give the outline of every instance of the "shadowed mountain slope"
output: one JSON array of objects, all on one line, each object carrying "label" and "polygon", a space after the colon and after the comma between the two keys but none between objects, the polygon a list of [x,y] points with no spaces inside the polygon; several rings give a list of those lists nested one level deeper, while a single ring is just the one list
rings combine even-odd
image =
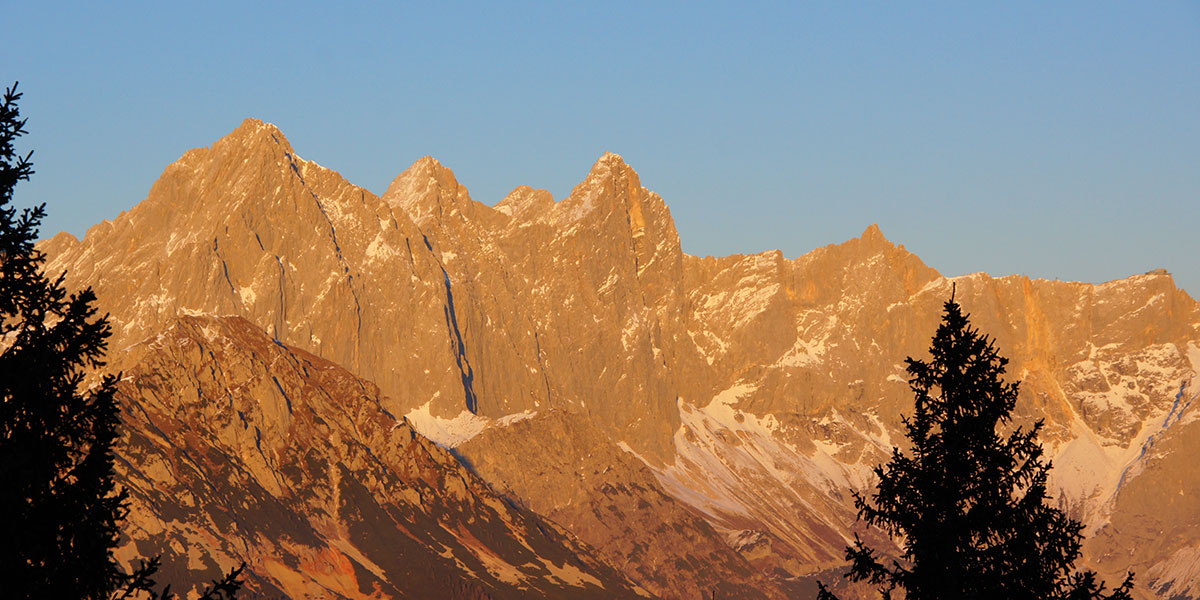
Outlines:
[{"label": "shadowed mountain slope", "polygon": [[591,554],[591,550],[547,521],[502,499],[449,453],[382,409],[378,388],[323,359],[279,344],[243,318],[184,317],[150,340],[121,353],[120,364],[126,368],[119,388],[127,439],[121,448],[121,479],[134,498],[128,533],[136,547],[118,555],[165,554],[166,572],[174,581],[205,581],[220,570],[246,560],[251,593],[292,598],[625,598],[650,597]]}]

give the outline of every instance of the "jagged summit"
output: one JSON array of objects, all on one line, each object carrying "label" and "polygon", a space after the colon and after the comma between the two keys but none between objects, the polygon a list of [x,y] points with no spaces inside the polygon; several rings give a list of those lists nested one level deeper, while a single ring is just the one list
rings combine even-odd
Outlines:
[{"label": "jagged summit", "polygon": [[416,160],[392,180],[382,198],[397,197],[412,195],[416,192],[421,191],[431,183],[436,184],[439,180],[452,182],[457,186],[457,180],[452,170],[430,155],[426,155]]},{"label": "jagged summit", "polygon": [[430,155],[426,155],[416,160],[410,168],[419,168],[434,169],[443,167],[442,163],[437,159]]},{"label": "jagged summit", "polygon": [[555,201],[552,194],[548,190],[542,189],[536,189],[528,185],[521,185],[514,189],[503,199],[493,207],[497,211],[514,218],[525,220],[529,217],[544,214],[553,208]]},{"label": "jagged summit", "polygon": [[245,117],[242,122],[230,135],[246,135],[264,131],[279,138],[284,138],[283,134],[275,124],[251,117]]},{"label": "jagged summit", "polygon": [[280,129],[274,124],[253,118],[245,118],[239,126],[213,144],[210,148],[214,150],[222,150],[229,151],[237,146],[248,149],[268,150],[279,149],[290,154],[294,151],[289,141]]},{"label": "jagged summit", "polygon": [[464,205],[472,202],[467,188],[459,183],[453,171],[431,156],[427,155],[417,160],[390,183],[382,198],[390,206],[405,212],[418,226],[423,226],[432,219],[440,219],[442,215],[464,210]]},{"label": "jagged summit", "polygon": [[425,155],[415,161],[399,175],[393,179],[393,183],[402,179],[418,179],[422,178],[445,179],[447,178],[456,180],[452,170],[447,167],[436,158],[430,155]]},{"label": "jagged summit", "polygon": [[881,229],[877,223],[873,223],[867,227],[859,237],[864,241],[877,242],[885,242],[890,243],[886,238],[882,232]]},{"label": "jagged summit", "polygon": [[622,155],[613,152],[605,151],[595,162],[594,164],[598,164],[602,163],[607,164],[612,164],[628,166]]},{"label": "jagged summit", "polygon": [[593,221],[614,213],[630,213],[630,219],[641,221],[641,197],[643,193],[639,175],[620,155],[606,152],[593,164],[584,180],[575,186],[566,198],[555,205],[555,220],[560,226],[569,227],[582,220]]},{"label": "jagged summit", "polygon": [[880,227],[877,223],[873,223],[866,227],[858,237],[850,239],[843,243],[834,245],[846,245],[858,248],[867,253],[894,253],[898,251],[903,253],[908,254],[903,245],[896,244],[887,238]]},{"label": "jagged summit", "polygon": [[817,261],[849,262],[850,264],[861,263],[875,256],[882,256],[889,262],[909,263],[911,267],[927,273],[931,276],[937,276],[936,272],[925,265],[921,259],[907,250],[904,245],[894,243],[886,237],[877,223],[872,223],[857,237],[838,243],[833,243],[814,250],[795,259],[802,263]]},{"label": "jagged summit", "polygon": [[605,152],[595,161],[590,169],[585,181],[597,180],[632,175],[633,178],[640,181],[636,171],[624,160],[622,156],[611,152]]}]

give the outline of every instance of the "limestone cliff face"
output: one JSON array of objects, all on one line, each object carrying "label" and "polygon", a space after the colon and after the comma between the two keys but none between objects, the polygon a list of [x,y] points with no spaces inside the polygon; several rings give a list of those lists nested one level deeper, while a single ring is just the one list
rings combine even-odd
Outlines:
[{"label": "limestone cliff face", "polygon": [[678,349],[676,319],[683,309],[682,260],[678,236],[663,200],[641,186],[638,175],[616,155],[606,153],[568,197],[556,203],[546,193],[520,187],[493,208],[471,200],[447,168],[426,157],[393,181],[383,199],[393,207],[404,210],[438,245],[450,281],[459,292],[455,297],[466,347],[483,413],[493,415],[556,407],[591,414],[627,438],[627,442],[661,462],[670,457],[669,435],[678,422],[674,400],[681,388]]},{"label": "limestone cliff face", "polygon": [[142,204],[76,240],[64,234],[42,244],[53,270],[66,270],[70,287],[93,285],[115,324],[114,351],[161,332],[183,314],[240,315],[288,345],[328,359],[379,385],[379,405],[463,458],[507,497],[570,528],[626,576],[662,597],[690,598],[721,580],[727,597],[789,594],[805,578],[842,564],[842,549],[855,527],[850,491],[870,488],[870,469],[902,442],[898,418],[912,409],[903,358],[923,357],[950,291],[1011,361],[1008,376],[1023,382],[1017,417],[1024,423],[1043,417],[1058,501],[1089,526],[1088,560],[1107,574],[1132,566],[1144,574],[1141,593],[1190,594],[1200,585],[1200,524],[1185,516],[1191,505],[1158,492],[1200,496],[1200,478],[1186,464],[1200,365],[1200,306],[1161,271],[1100,285],[977,274],[947,279],[871,225],[862,236],[790,259],[777,252],[715,258],[684,255],[667,206],[618,155],[604,154],[566,199],[522,185],[493,207],[474,201],[449,169],[427,156],[406,169],[380,198],[299,157],[275,127],[250,120],[211,147],[191,151],[167,169]]},{"label": "limestone cliff face", "polygon": [[316,356],[286,347],[242,318],[184,317],[150,340],[120,354],[118,361],[125,373],[119,388],[127,438],[120,448],[122,483],[131,491],[130,542],[118,555],[126,558],[165,552],[168,577],[177,582],[207,581],[240,561],[247,561],[252,593],[300,598],[631,598],[648,596],[571,537],[543,519],[502,499],[449,453],[385,411],[377,387]]},{"label": "limestone cliff face", "polygon": [[113,220],[93,227],[81,242],[61,234],[43,246],[51,258],[49,270],[65,269],[70,287],[93,286],[114,323],[113,349],[123,348],[155,333],[179,314],[243,315],[284,342],[325,357],[377,382],[387,393],[390,410],[399,414],[439,393],[465,407],[459,349],[448,343],[454,322],[445,275],[426,238],[404,212],[396,212],[370,192],[350,184],[334,172],[299,158],[281,133],[271,125],[248,119],[236,130],[208,148],[194,149],[167,168],[144,202]]}]

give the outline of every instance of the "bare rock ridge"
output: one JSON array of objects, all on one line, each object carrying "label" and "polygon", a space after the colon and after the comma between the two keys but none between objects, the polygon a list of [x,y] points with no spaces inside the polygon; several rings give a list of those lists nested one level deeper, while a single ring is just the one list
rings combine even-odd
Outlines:
[{"label": "bare rock ridge", "polygon": [[[406,419],[397,420],[380,405],[378,388],[323,359],[282,345],[240,317],[183,317],[157,336],[121,355],[126,374],[119,387],[127,430],[122,477],[133,498],[130,537],[138,555],[166,551],[169,564],[212,574],[244,560],[250,564],[252,593],[302,598],[448,597],[453,598],[631,598],[649,596],[556,526],[502,499],[448,452],[412,430]],[[178,573],[179,581],[195,580],[194,574]]]},{"label": "bare rock ridge", "polygon": [[[280,461],[310,438],[328,464],[418,444],[448,470],[460,461],[509,502],[549,518],[579,539],[579,568],[608,590],[642,590],[668,599],[720,592],[720,597],[778,598],[811,593],[811,577],[842,565],[842,548],[856,526],[850,491],[871,486],[870,470],[900,440],[899,415],[912,410],[902,359],[923,356],[952,285],[975,323],[1010,357],[1009,378],[1021,380],[1020,420],[1046,419],[1054,487],[1063,506],[1088,524],[1087,561],[1109,578],[1134,568],[1142,596],[1200,597],[1200,525],[1195,520],[1200,474],[1186,462],[1194,444],[1200,360],[1200,306],[1161,270],[1100,285],[975,274],[947,279],[871,225],[860,237],[788,260],[779,252],[702,258],[684,254],[668,207],[617,154],[604,154],[565,199],[522,185],[494,206],[476,202],[448,168],[426,156],[399,175],[380,198],[297,154],[276,127],[250,119],[229,135],[172,163],[139,206],[90,229],[82,241],[62,233],[39,246],[72,288],[92,285],[114,323],[113,364],[135,364],[170,331],[228,327],[234,315],[273,339],[254,361],[276,352],[339,365],[377,386],[370,419],[413,431],[404,445],[385,435],[369,437],[356,417],[352,444],[283,434],[299,427],[265,374],[253,385],[223,377],[197,388],[174,381],[247,368],[238,345],[262,344],[246,331],[225,336],[223,352],[173,352],[158,386],[128,388],[129,482],[140,487],[134,539],[177,549],[185,538],[212,558],[177,557],[178,569],[207,571],[256,547],[255,581],[291,597],[319,596],[310,549],[332,547],[353,563],[355,585],[377,586],[379,596],[418,597],[434,582],[414,583],[364,549],[349,551],[306,497],[306,485],[344,490],[341,510],[382,515],[369,522],[400,536],[412,515],[387,482],[392,463],[351,474],[363,487],[317,481],[317,465],[295,458],[299,480]],[[563,588],[515,550],[494,561],[459,536],[437,543],[454,549],[433,574],[469,593],[503,597],[523,585],[551,597]],[[208,480],[215,489],[246,495],[292,527],[303,549],[256,546],[268,534],[237,533],[238,553],[222,540],[232,532],[213,492],[202,510],[181,500]],[[256,405],[266,452],[225,412],[230,397]],[[325,385],[311,366],[295,369],[278,392]],[[526,536],[516,517],[495,509],[493,537]],[[340,423],[341,402],[312,404],[310,422]],[[182,434],[194,447],[177,467],[163,457]],[[205,421],[180,417],[184,405],[213,412]],[[275,555],[297,557],[282,568],[266,566]],[[249,529],[262,512],[248,512],[236,527]],[[180,486],[177,494],[153,495],[160,486]],[[429,491],[453,483],[425,478]]]}]

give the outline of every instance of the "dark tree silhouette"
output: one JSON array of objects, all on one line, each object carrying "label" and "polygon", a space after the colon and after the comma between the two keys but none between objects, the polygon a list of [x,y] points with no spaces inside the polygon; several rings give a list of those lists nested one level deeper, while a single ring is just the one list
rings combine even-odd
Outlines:
[{"label": "dark tree silhouette", "polygon": [[[170,590],[157,594],[151,590],[159,558],[145,562],[134,573],[126,574],[112,556],[120,536],[119,524],[126,515],[127,493],[115,487],[113,448],[121,421],[115,395],[117,376],[107,374],[82,391],[86,373],[101,368],[110,328],[106,317],[97,317],[93,290],[67,294],[62,275],[50,280],[43,272],[44,256],[33,247],[45,209],[43,205],[18,211],[11,205],[15,185],[33,175],[31,152],[22,157],[15,150],[14,141],[26,132],[16,104],[21,97],[16,84],[6,90],[0,105],[0,575],[4,598],[54,598],[167,597]],[[230,598],[239,588],[240,567],[206,590],[210,598]]]},{"label": "dark tree silhouette", "polygon": [[[1075,572],[1073,566],[1080,553],[1082,525],[1048,503],[1046,485],[1050,464],[1042,459],[1043,450],[1036,439],[1044,424],[1040,420],[1030,429],[1011,427],[1011,414],[1018,396],[1018,384],[1001,380],[1008,360],[1000,355],[989,338],[971,327],[952,294],[930,348],[931,362],[907,359],[910,386],[915,395],[915,414],[902,420],[912,448],[906,453],[894,448],[890,461],[874,470],[880,482],[870,501],[855,492],[859,518],[887,532],[903,548],[900,560],[885,560],[858,538],[845,552],[851,564],[846,578],[875,586],[886,600],[900,589],[908,600],[1037,598],[1130,600],[1132,574],[1116,589],[1106,593],[1093,572]],[[836,597],[821,583],[818,600],[832,600]]]},{"label": "dark tree silhouette", "polygon": [[[134,572],[124,577],[122,585],[111,594],[112,600],[131,600],[141,598],[143,593],[150,600],[174,600],[177,596],[171,592],[169,584],[159,592],[155,592],[156,584],[154,576],[160,565],[161,557],[155,557],[147,561],[143,561]],[[240,577],[245,568],[245,562],[242,565],[232,570],[219,580],[214,580],[202,593],[198,600],[234,600],[242,585]]]},{"label": "dark tree silhouette", "polygon": [[96,318],[92,291],[67,295],[60,277],[51,281],[42,272],[43,256],[32,247],[45,206],[18,211],[10,206],[14,185],[32,175],[31,154],[17,156],[12,142],[26,131],[15,102],[21,97],[14,86],[6,91],[0,109],[0,345],[0,490],[0,513],[3,517],[0,563],[12,571],[5,581],[13,597],[105,597],[122,576],[110,553],[119,535],[118,524],[125,495],[114,490],[111,452],[119,419],[114,399],[115,377],[107,376],[89,391],[79,391],[85,369],[99,367],[110,327],[105,320]]}]

